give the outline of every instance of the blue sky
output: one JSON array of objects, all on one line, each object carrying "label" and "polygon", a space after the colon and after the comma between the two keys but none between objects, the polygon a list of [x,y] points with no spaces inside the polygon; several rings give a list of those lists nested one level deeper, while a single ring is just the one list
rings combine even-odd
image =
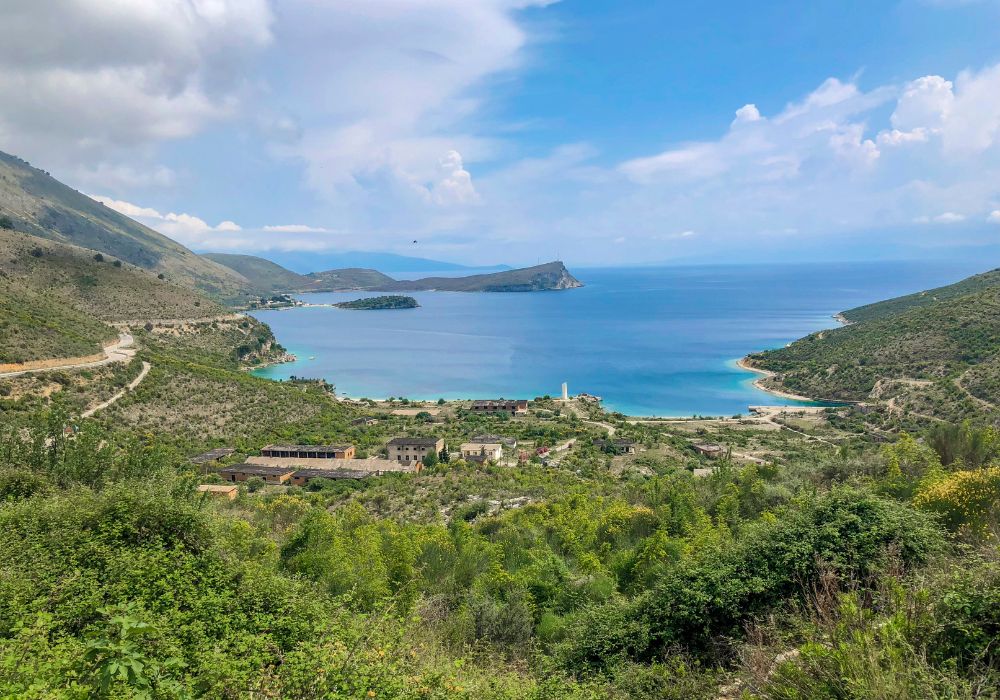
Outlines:
[{"label": "blue sky", "polygon": [[580,265],[730,259],[766,260],[994,255],[1000,226],[1000,3],[995,0],[674,3],[518,0],[137,0],[127,3],[55,0],[58,12],[28,0],[8,0],[0,10],[8,38],[0,48],[0,149],[21,155],[89,194],[198,250],[263,252],[282,250],[380,250],[476,264],[529,263],[558,256]]}]

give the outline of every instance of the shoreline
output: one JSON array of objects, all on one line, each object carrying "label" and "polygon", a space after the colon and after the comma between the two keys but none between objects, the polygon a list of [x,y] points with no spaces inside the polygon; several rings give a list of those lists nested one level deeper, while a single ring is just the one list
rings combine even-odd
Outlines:
[{"label": "shoreline", "polygon": [[801,401],[813,403],[823,403],[823,399],[818,399],[795,394],[785,391],[768,387],[763,384],[763,380],[772,377],[777,376],[775,372],[755,367],[749,362],[748,355],[736,361],[736,365],[740,368],[744,370],[763,375],[752,382],[752,385],[759,390],[772,395],[791,400]]}]

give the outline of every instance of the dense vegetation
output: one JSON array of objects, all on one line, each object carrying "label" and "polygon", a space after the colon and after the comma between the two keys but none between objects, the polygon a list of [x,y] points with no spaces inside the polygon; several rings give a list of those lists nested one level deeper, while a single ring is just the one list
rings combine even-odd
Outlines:
[{"label": "dense vegetation", "polygon": [[414,298],[407,296],[399,296],[391,295],[389,296],[383,296],[364,298],[354,300],[335,304],[338,308],[354,310],[380,310],[403,309],[410,309],[419,307],[418,302]]},{"label": "dense vegetation", "polygon": [[776,383],[803,395],[832,400],[876,400],[890,397],[893,383],[911,388],[944,382],[947,386],[939,407],[928,407],[932,414],[960,411],[962,402],[976,412],[990,414],[990,403],[996,395],[988,393],[996,381],[997,358],[1000,351],[1000,288],[989,288],[976,293],[906,310],[896,315],[881,316],[836,329],[813,334],[780,349],[754,354],[748,358],[754,366],[777,373]]},{"label": "dense vegetation", "polygon": [[6,279],[0,278],[0,364],[25,362],[37,360],[88,356],[100,352],[104,341],[110,341],[117,337],[117,333],[110,327],[49,296],[26,290]]},{"label": "dense vegetation", "polygon": [[[93,384],[68,385],[43,403],[26,397],[10,403],[0,448],[0,582],[0,697],[290,697],[645,698],[984,697],[997,692],[997,658],[990,642],[999,631],[1000,573],[995,562],[1000,444],[993,431],[958,425],[881,447],[822,426],[785,419],[798,433],[737,421],[636,424],[594,408],[573,410],[545,398],[533,401],[529,417],[474,415],[457,404],[410,411],[402,399],[387,405],[335,401],[321,383],[264,381],[243,373],[239,347],[273,345],[267,327],[247,319],[139,329],[140,355],[154,366],[146,382],[70,436],[64,431],[77,389],[91,393]],[[450,461],[415,474],[296,487],[245,487],[235,502],[206,500],[193,487],[216,476],[196,472],[184,456],[224,443],[238,448],[233,461],[269,442],[352,442],[369,455],[395,434],[438,434],[453,446],[475,434],[507,435],[526,447],[576,443],[546,465],[536,456],[516,467]],[[692,438],[719,441],[733,454],[768,455],[766,463],[706,460],[689,448]],[[639,456],[610,456],[591,444],[609,428],[647,447]],[[136,370],[134,364],[100,378],[118,384]]]}]

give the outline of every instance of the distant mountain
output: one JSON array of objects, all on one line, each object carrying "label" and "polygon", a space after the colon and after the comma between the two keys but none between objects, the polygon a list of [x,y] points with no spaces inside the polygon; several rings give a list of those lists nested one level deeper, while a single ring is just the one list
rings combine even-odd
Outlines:
[{"label": "distant mountain", "polygon": [[291,271],[274,262],[256,256],[225,254],[204,254],[211,260],[231,268],[249,281],[253,287],[267,293],[296,293],[330,291],[417,291],[426,290],[480,292],[514,292],[568,289],[583,286],[568,271],[560,261],[527,268],[484,274],[450,277],[431,277],[414,280],[397,280],[377,270],[364,268],[333,269],[301,275]]},{"label": "distant mountain", "polygon": [[[286,268],[302,274],[312,273],[325,270],[355,268],[380,270],[388,274],[405,273],[421,273],[460,272],[464,270],[479,269],[459,264],[429,259],[387,253],[369,252],[345,252],[341,253],[272,251],[266,254],[269,259]],[[511,269],[505,265],[499,265],[489,268],[499,270]]]},{"label": "distant mountain", "polygon": [[953,284],[859,307],[842,312],[841,316],[849,321],[854,322],[877,319],[899,314],[916,307],[928,306],[979,291],[1000,286],[1000,268],[975,275]]},{"label": "distant mountain", "polygon": [[492,292],[524,292],[558,290],[582,287],[582,283],[571,275],[562,262],[556,261],[541,265],[489,274],[475,275],[460,277],[434,277],[415,280],[402,280],[376,287],[374,291],[431,291]]},{"label": "distant mountain", "polygon": [[163,274],[170,280],[193,287],[220,298],[237,298],[246,292],[247,280],[231,270],[196,254],[171,239],[113,210],[52,178],[48,173],[33,167],[19,158],[0,152],[0,217],[9,218],[16,230],[52,240],[75,245],[101,252],[137,266]]}]

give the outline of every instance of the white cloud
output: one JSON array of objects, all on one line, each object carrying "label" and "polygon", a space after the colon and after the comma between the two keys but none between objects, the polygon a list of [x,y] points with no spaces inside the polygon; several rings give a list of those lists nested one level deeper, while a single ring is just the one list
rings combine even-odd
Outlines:
[{"label": "white cloud", "polygon": [[282,225],[267,225],[261,228],[265,231],[288,233],[324,233],[331,232],[330,229],[300,224],[284,224]]},{"label": "white cloud", "polygon": [[914,223],[926,224],[930,223],[947,224],[963,223],[966,219],[964,215],[953,212],[945,212],[935,216],[929,216],[925,215],[914,218]]},{"label": "white cloud", "polygon": [[762,117],[758,109],[755,104],[747,104],[736,111],[733,125],[744,123],[760,121]]},{"label": "white cloud", "polygon": [[0,48],[0,148],[67,168],[115,157],[158,141],[188,137],[210,122],[232,115],[245,85],[245,68],[270,41],[271,11],[266,0],[135,0],[128,2],[101,0],[53,0],[42,4],[32,0],[6,0],[0,4],[0,25],[5,29]]},{"label": "white cloud", "polygon": [[439,160],[439,180],[434,184],[432,193],[435,202],[442,205],[455,204],[466,204],[478,202],[480,198],[473,185],[471,175],[464,167],[463,160],[461,154],[455,150],[451,150]]},{"label": "white cloud", "polygon": [[1000,224],[1000,210],[994,210],[988,215],[987,220],[990,223]]},{"label": "white cloud", "polygon": [[156,209],[100,195],[90,195],[93,199],[187,246],[200,250],[251,250],[255,251],[274,250],[327,250],[335,243],[329,236],[316,235],[336,233],[329,229],[296,224],[281,224],[247,228],[230,220],[225,220],[215,225],[210,224],[200,217],[186,213],[162,213]]}]

